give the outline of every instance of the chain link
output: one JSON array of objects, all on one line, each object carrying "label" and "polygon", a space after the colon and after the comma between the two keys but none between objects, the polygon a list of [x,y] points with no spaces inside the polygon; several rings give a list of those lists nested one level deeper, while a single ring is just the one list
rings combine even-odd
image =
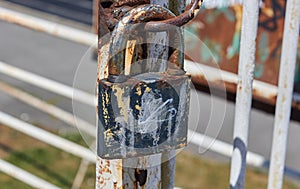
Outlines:
[{"label": "chain link", "polygon": [[[99,7],[100,11],[103,16],[101,20],[102,20],[101,26],[106,28],[111,31],[112,31],[118,22],[124,15],[137,6],[144,4],[148,4],[151,2],[148,0],[122,0],[114,3],[109,7],[104,8],[100,3]],[[163,31],[168,30],[168,26],[170,25],[177,26],[179,27],[184,25],[194,18],[194,17],[198,15],[200,8],[202,4],[203,0],[193,0],[187,7],[184,13],[183,13],[178,16],[171,18],[167,18],[167,17],[159,21],[152,21],[148,22],[145,26],[145,30],[150,31]]]},{"label": "chain link", "polygon": [[171,25],[180,27],[184,25],[190,21],[196,16],[198,15],[200,8],[202,4],[203,0],[194,0],[189,6],[188,4],[186,11],[178,16],[169,19],[158,21],[152,21],[148,22],[145,26],[145,30],[150,31],[165,31],[169,29],[167,28]]}]

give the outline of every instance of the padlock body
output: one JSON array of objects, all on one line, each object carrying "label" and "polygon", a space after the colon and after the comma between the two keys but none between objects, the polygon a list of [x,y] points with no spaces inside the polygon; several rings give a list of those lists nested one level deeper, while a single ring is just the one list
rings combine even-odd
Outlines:
[{"label": "padlock body", "polygon": [[187,144],[188,116],[189,108],[190,84],[190,76],[186,74],[178,76],[172,76],[165,73],[147,73],[128,78],[125,82],[118,83],[114,83],[104,79],[99,82],[98,95],[98,154],[101,158],[108,159],[120,159],[143,156],[147,155],[160,153],[185,147]]}]

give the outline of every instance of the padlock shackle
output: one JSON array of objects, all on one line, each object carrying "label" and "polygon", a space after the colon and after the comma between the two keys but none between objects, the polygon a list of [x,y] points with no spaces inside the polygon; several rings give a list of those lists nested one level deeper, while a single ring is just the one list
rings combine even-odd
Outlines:
[{"label": "padlock shackle", "polygon": [[[169,10],[161,6],[157,5],[152,5],[148,4],[137,7],[133,9],[124,16],[118,23],[112,33],[110,43],[110,48],[109,52],[110,56],[108,67],[109,78],[120,77],[124,76],[125,62],[125,51],[127,43],[129,39],[129,33],[133,31],[136,27],[138,23],[144,23],[153,20],[162,20],[175,17],[175,15]],[[177,66],[183,70],[183,49],[177,50],[179,60],[178,61]],[[182,33],[179,33],[180,42],[183,43],[183,38],[181,37]]]}]

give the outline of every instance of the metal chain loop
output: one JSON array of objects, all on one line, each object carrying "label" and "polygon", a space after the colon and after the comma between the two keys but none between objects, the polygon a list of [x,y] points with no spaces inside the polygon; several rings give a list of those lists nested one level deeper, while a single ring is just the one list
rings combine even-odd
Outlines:
[{"label": "metal chain loop", "polygon": [[145,26],[145,30],[155,32],[168,30],[168,26],[170,25],[177,26],[179,27],[184,25],[190,21],[196,16],[198,15],[200,8],[202,4],[203,0],[193,0],[193,2],[189,5],[187,7],[186,11],[178,16],[168,19],[160,21],[152,21],[148,22]]},{"label": "metal chain loop", "polygon": [[[150,31],[156,32],[160,31],[164,31],[168,30],[168,26],[171,25],[180,27],[187,23],[191,20],[196,16],[198,15],[200,8],[202,4],[203,0],[193,0],[187,7],[184,13],[172,18],[166,18],[159,21],[152,21],[148,22],[145,26],[145,30]],[[106,28],[112,31],[115,26],[122,17],[128,12],[137,6],[141,5],[142,4],[149,4],[150,0],[124,0],[114,4],[113,3],[109,9],[105,11],[101,5],[101,3],[99,7],[100,11],[104,16],[101,20],[106,23]]]}]

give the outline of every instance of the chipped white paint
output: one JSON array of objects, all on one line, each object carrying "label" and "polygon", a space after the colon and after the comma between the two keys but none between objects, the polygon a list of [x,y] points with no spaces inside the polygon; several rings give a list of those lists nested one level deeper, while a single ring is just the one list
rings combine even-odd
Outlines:
[{"label": "chipped white paint", "polygon": [[[245,174],[246,164],[246,158],[248,139],[248,135],[250,115],[251,106],[252,98],[252,89],[253,79],[255,52],[255,42],[257,34],[258,22],[259,0],[244,0],[243,9],[243,16],[241,38],[241,46],[239,60],[239,71],[237,91],[236,104],[234,128],[234,144],[235,150],[239,150],[239,155],[236,153],[233,154],[231,162],[231,167],[230,188],[235,189],[243,189],[244,187]],[[240,157],[239,158],[240,153],[242,156],[241,161],[238,161]],[[238,179],[236,179],[236,175],[238,175]]]},{"label": "chipped white paint", "polygon": [[294,77],[296,61],[298,42],[299,29],[300,17],[300,0],[288,0],[287,3],[284,29],[284,33],[281,58],[279,81],[278,94],[276,106],[275,123],[274,127],[273,142],[269,175],[268,189],[282,189],[285,162],[286,150],[287,141],[291,110],[292,97],[294,81]]},{"label": "chipped white paint", "polygon": [[[101,53],[98,53],[98,78],[100,79],[107,78],[108,70],[108,61],[106,60],[109,60],[109,46],[110,48],[109,44],[104,44],[102,48],[101,49]],[[105,62],[102,62],[103,61]]]},{"label": "chipped white paint", "polygon": [[118,188],[122,188],[124,183],[123,184],[122,173],[122,160],[106,160],[102,159],[99,157],[97,157],[96,166],[96,189],[100,189]]}]

